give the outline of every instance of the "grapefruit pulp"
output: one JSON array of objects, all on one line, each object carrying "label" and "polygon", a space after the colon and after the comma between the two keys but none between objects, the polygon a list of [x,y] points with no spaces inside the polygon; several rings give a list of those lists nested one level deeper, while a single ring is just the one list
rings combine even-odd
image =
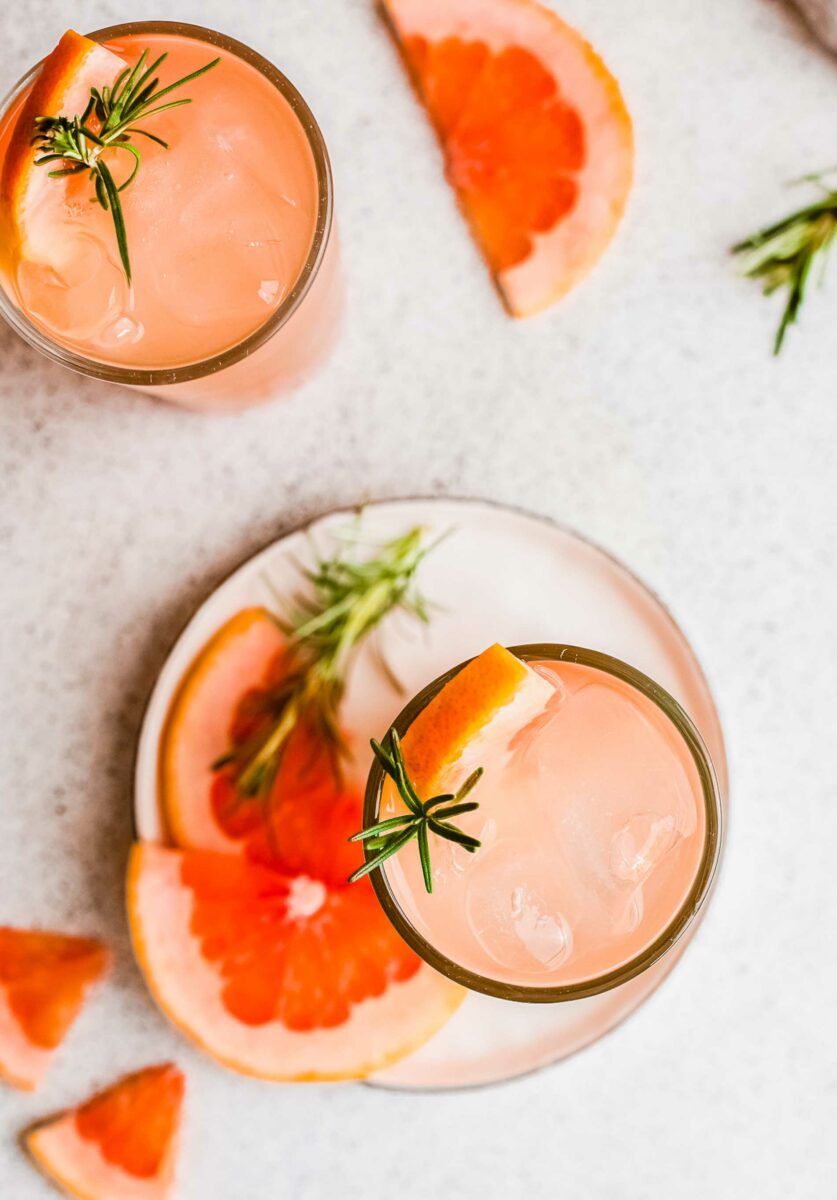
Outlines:
[{"label": "grapefruit pulp", "polygon": [[183,1075],[173,1064],[162,1064],[130,1075],[75,1109],[38,1124],[24,1135],[25,1146],[46,1175],[71,1195],[84,1200],[166,1200],[173,1192],[175,1150],[185,1084]]},{"label": "grapefruit pulp", "polygon": [[535,0],[382,0],[382,6],[420,97],[427,108],[444,151],[447,175],[509,312],[519,318],[542,310],[568,292],[592,267],[613,237],[626,203],[633,173],[633,142],[631,122],[616,81],[593,49],[576,31]]},{"label": "grapefruit pulp", "polygon": [[55,933],[0,927],[0,1076],[19,1088],[31,1090],[37,1086],[47,1069],[54,1052],[64,1039],[82,1007],[87,990],[105,974],[109,964],[109,954],[100,941]]}]

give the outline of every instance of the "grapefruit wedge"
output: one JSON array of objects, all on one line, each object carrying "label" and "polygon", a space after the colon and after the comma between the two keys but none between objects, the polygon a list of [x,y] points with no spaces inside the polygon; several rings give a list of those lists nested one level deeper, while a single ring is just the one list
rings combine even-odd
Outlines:
[{"label": "grapefruit wedge", "polygon": [[155,999],[174,1024],[219,1061],[243,1073],[274,1080],[331,1080],[360,1078],[395,1061],[423,1044],[451,1016],[465,992],[422,963],[391,927],[366,880],[339,888],[303,875],[287,876],[240,855],[174,850],[146,843],[133,847],[128,876],[128,905],[135,952]]},{"label": "grapefruit wedge", "polygon": [[166,1200],[173,1192],[176,1147],[185,1083],[182,1073],[172,1064],[163,1064],[132,1074],[77,1108],[36,1125],[23,1136],[24,1145],[44,1173],[69,1194],[84,1200]]},{"label": "grapefruit wedge", "polygon": [[54,1052],[64,1039],[80,1011],[87,991],[105,974],[109,964],[109,953],[97,940],[54,933],[0,927],[0,1077],[24,1090],[33,1090],[43,1078]]},{"label": "grapefruit wedge", "polygon": [[480,763],[481,749],[490,743],[506,744],[515,733],[541,714],[556,691],[548,681],[502,646],[495,644],[467,663],[422,710],[403,738],[404,761],[411,779],[423,800],[442,790],[455,790]]},{"label": "grapefruit wedge", "polygon": [[54,263],[60,260],[62,216],[67,203],[82,192],[89,198],[90,184],[83,174],[51,180],[49,170],[62,167],[60,161],[40,166],[35,165],[36,152],[31,144],[37,116],[81,116],[87,107],[91,87],[110,87],[126,65],[122,59],[94,41],[68,30],[51,53],[42,63],[40,71],[18,116],[9,143],[0,179],[0,199],[9,235],[7,241],[14,257]]},{"label": "grapefruit wedge", "polygon": [[626,204],[633,173],[632,125],[617,83],[593,49],[578,33],[535,0],[382,0],[381,7],[392,29],[417,90],[427,108],[444,151],[447,176],[486,259],[507,310],[518,318],[536,313],[562,297],[591,269],[614,235]]}]

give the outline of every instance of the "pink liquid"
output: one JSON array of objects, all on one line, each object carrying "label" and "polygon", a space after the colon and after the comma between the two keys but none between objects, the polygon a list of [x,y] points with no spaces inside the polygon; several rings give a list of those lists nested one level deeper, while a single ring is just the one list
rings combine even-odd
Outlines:
[{"label": "pink liquid", "polygon": [[[135,181],[122,195],[133,274],[129,287],[120,263],[111,216],[89,200],[93,190],[86,175],[51,181],[49,204],[33,218],[49,227],[32,239],[38,256],[15,263],[7,286],[23,311],[50,339],[88,359],[129,368],[170,369],[215,358],[265,326],[299,280],[312,249],[321,198],[314,156],[305,130],[290,104],[261,72],[231,52],[189,37],[139,32],[104,44],[131,65],[147,47],[151,59],[169,53],[159,73],[163,85],[191,72],[220,54],[221,61],[210,73],[183,87],[192,104],[152,117],[144,127],[170,143],[167,151],[148,139],[136,138],[143,160]],[[334,247],[331,246],[309,293],[285,326],[249,358],[207,378],[160,389],[162,395],[203,406],[236,407],[266,398],[298,379],[325,351],[334,322]],[[0,156],[21,103],[21,97],[0,128]],[[117,179],[127,156],[110,153],[109,162]]]},{"label": "pink liquid", "polygon": [[[434,891],[425,892],[415,844],[388,861],[385,869],[391,887],[407,918],[428,942],[454,962],[491,980],[520,985],[557,986],[589,980],[626,964],[656,940],[685,902],[699,869],[707,831],[701,780],[688,746],[669,718],[648,697],[610,674],[582,664],[548,662],[535,664],[543,687],[540,712],[530,723],[470,751],[439,789],[453,791],[478,761],[486,770],[472,797],[481,808],[458,819],[459,826],[483,841],[475,854],[431,835]],[[393,815],[400,803],[391,790],[385,790],[381,816]]]}]

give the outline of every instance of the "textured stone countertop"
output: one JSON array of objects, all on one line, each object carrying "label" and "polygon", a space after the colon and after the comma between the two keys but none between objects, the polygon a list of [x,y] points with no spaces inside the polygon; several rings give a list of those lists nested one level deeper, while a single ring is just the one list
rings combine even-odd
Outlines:
[{"label": "textured stone countertop", "polygon": [[[332,149],[350,298],[346,330],[328,369],[289,400],[236,418],[201,418],[64,373],[0,328],[0,459],[2,463],[2,801],[0,805],[0,920],[98,931],[117,947],[117,975],[86,1009],[41,1093],[0,1092],[0,1192],[5,1200],[37,1200],[50,1194],[14,1145],[18,1129],[132,1068],[175,1055],[192,1081],[179,1196],[200,1200],[385,1196],[613,1200],[823,1200],[834,1193],[837,1090],[837,793],[837,621],[835,617],[837,357],[835,284],[811,300],[780,361],[769,356],[777,308],[735,275],[725,247],[795,201],[781,182],[837,160],[837,68],[791,9],[770,0],[640,0],[628,4],[562,0],[561,13],[589,33],[622,82],[637,125],[638,179],[622,234],[592,277],[556,311],[521,325],[504,317],[443,180],[431,135],[369,0],[244,4],[221,0],[170,0],[160,15],[204,22],[251,43],[286,70],[313,105]],[[346,1087],[279,1088],[231,1076],[190,1050],[157,1014],[130,956],[122,899],[133,749],[144,701],[172,638],[198,601],[234,565],[285,527],[337,504],[414,493],[482,495],[542,512],[575,526],[623,558],[668,600],[701,654],[725,720],[733,776],[732,821],[721,885],[696,941],[668,983],[619,1032],[555,1069],[496,1090],[426,1097]],[[81,30],[113,23],[131,12],[113,0],[40,0],[0,15],[0,82],[8,85],[72,23]]]}]

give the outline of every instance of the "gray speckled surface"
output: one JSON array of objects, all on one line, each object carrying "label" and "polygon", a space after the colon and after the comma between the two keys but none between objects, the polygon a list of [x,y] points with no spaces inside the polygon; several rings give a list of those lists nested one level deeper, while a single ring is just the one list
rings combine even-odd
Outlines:
[{"label": "gray speckled surface", "polygon": [[[833,937],[837,913],[834,713],[837,709],[835,292],[814,298],[779,363],[768,356],[775,312],[730,266],[724,247],[792,202],[780,182],[836,158],[837,71],[789,9],[768,0],[637,0],[631,6],[564,0],[560,10],[590,33],[621,79],[637,123],[638,181],[622,236],[591,279],[555,312],[521,326],[504,318],[443,182],[433,141],[368,0],[245,5],[223,0],[170,0],[164,14],[211,24],[255,45],[289,72],[312,103],[332,148],[350,294],[350,318],[328,370],[288,401],[238,418],[199,418],[63,373],[0,329],[3,729],[0,823],[0,920],[98,931],[117,947],[118,973],[84,1013],[43,1091],[32,1097],[0,1092],[0,1192],[5,1200],[37,1200],[50,1194],[13,1143],[19,1127],[128,1069],[171,1054],[186,1066],[192,1083],[180,1195],[194,1200],[447,1195],[699,1200],[826,1198],[835,1178],[833,1121],[837,1091],[837,997]],[[424,1099],[351,1088],[280,1089],[232,1077],[190,1051],[159,1018],[130,959],[122,902],[132,752],[144,699],[174,635],[206,591],[233,565],[284,527],[334,504],[414,492],[483,494],[562,518],[618,553],[667,598],[701,652],[726,721],[734,785],[731,835],[721,887],[697,940],[669,983],[617,1034],[549,1073],[497,1090]],[[41,0],[0,18],[0,80],[8,83],[71,22],[83,30],[147,12],[103,0]]]}]

